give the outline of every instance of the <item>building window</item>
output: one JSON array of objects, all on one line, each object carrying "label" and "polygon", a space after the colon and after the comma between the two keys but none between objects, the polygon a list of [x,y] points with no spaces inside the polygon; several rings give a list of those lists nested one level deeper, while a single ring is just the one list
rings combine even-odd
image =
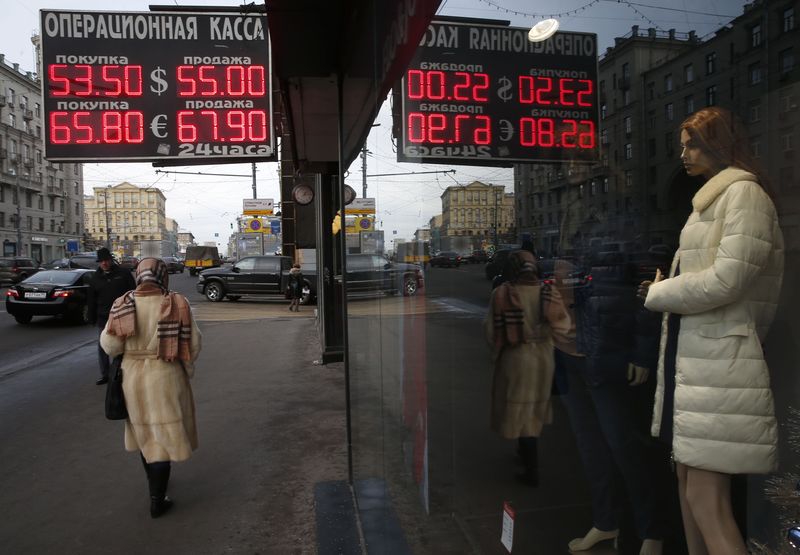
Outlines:
[{"label": "building window", "polygon": [[633,186],[633,172],[630,170],[626,170],[624,174],[625,182],[625,188],[629,188]]},{"label": "building window", "polygon": [[590,194],[591,196],[595,196],[597,192],[597,185],[595,180],[592,180],[590,186]]},{"label": "building window", "polygon": [[606,130],[605,128],[601,130],[600,135],[600,140],[601,144],[605,145],[608,144],[608,137],[607,128]]},{"label": "building window", "polygon": [[40,103],[36,102],[38,103],[34,103],[34,112],[36,117],[41,117],[41,107]]},{"label": "building window", "polygon": [[633,156],[632,151],[632,144],[630,143],[626,143],[625,146],[625,159],[628,160],[632,159]]},{"label": "building window", "polygon": [[794,64],[793,49],[791,48],[787,48],[779,53],[779,65],[781,73],[786,73],[790,72],[793,68]]},{"label": "building window", "polygon": [[794,29],[794,7],[789,7],[783,11],[782,19],[783,23],[783,31],[788,32]]},{"label": "building window", "polygon": [[750,40],[751,47],[757,47],[761,45],[762,39],[762,34],[761,23],[755,25],[750,28],[750,32],[751,42]]},{"label": "building window", "polygon": [[65,206],[64,201],[63,199],[59,201],[59,208],[60,208],[59,212],[60,214],[64,214],[64,210]]},{"label": "building window", "polygon": [[671,157],[674,155],[675,143],[674,135],[672,131],[670,131],[665,133],[665,148],[667,156]]},{"label": "building window", "polygon": [[649,139],[648,140],[648,154],[651,158],[652,157],[656,156],[656,143],[655,139],[651,138]]},{"label": "building window", "polygon": [[26,192],[26,207],[31,208],[32,206],[32,196],[31,192]]},{"label": "building window", "polygon": [[605,119],[607,116],[607,106],[605,103],[600,106],[600,117],[601,119]]},{"label": "building window", "polygon": [[670,73],[664,76],[664,88],[665,92],[670,93],[673,89],[673,81],[672,74]]},{"label": "building window", "polygon": [[623,92],[623,104],[626,106],[630,104],[632,100],[632,94],[630,89],[625,89]]},{"label": "building window", "polygon": [[37,201],[38,209],[43,210],[44,204],[44,199],[42,195],[40,194],[38,195],[37,196]]},{"label": "building window", "polygon": [[791,133],[786,133],[781,136],[781,140],[782,150],[786,152],[793,150],[793,133],[789,132]]},{"label": "building window", "polygon": [[716,52],[712,52],[706,55],[706,75],[710,75],[714,73],[716,69]]},{"label": "building window", "polygon": [[706,88],[706,105],[711,106],[715,105],[717,100],[717,88],[716,84]]},{"label": "building window", "polygon": [[690,83],[694,81],[694,75],[693,64],[689,64],[684,67],[684,77],[685,83]]},{"label": "building window", "polygon": [[8,120],[10,127],[15,128],[16,128],[16,117],[14,114],[10,113],[9,114]]},{"label": "building window", "polygon": [[55,199],[51,197],[50,200],[50,211],[53,212],[55,211]]},{"label": "building window", "polygon": [[667,103],[665,106],[665,117],[666,121],[673,121],[674,117],[674,110],[673,103]]},{"label": "building window", "polygon": [[27,216],[26,219],[26,229],[31,230],[33,230],[33,221],[32,216]]},{"label": "building window", "polygon": [[631,117],[627,115],[624,119],[624,125],[625,133],[629,136],[632,132],[632,124]]},{"label": "building window", "polygon": [[55,232],[55,220],[51,219],[49,221],[50,228],[50,232]]},{"label": "building window", "polygon": [[753,63],[748,67],[749,83],[753,85],[760,83],[762,79],[761,70],[761,66],[757,63]]},{"label": "building window", "polygon": [[750,105],[749,114],[749,121],[752,123],[760,121],[760,101],[756,101],[756,102]]},{"label": "building window", "polygon": [[656,125],[656,114],[655,110],[652,110],[648,112],[648,128],[650,129],[654,129]]},{"label": "building window", "polygon": [[751,142],[751,147],[752,153],[755,158],[760,158],[760,137],[754,137]]},{"label": "building window", "polygon": [[647,85],[647,96],[648,100],[653,100],[655,97],[655,83],[650,81]]},{"label": "building window", "polygon": [[694,100],[693,95],[690,95],[684,98],[685,114],[688,115],[694,112],[695,111],[694,104]]},{"label": "building window", "polygon": [[604,194],[607,194],[609,191],[609,180],[606,176],[604,179],[603,177],[603,185],[602,190]]},{"label": "building window", "polygon": [[15,91],[13,88],[8,87],[7,90],[6,95],[6,99],[9,106],[13,106],[16,98]]},{"label": "building window", "polygon": [[38,218],[38,230],[40,231],[44,231],[44,218]]}]

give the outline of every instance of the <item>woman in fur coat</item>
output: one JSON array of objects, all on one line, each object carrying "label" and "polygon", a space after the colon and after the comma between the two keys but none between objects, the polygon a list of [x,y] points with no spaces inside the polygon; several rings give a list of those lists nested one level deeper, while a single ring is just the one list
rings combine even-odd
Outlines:
[{"label": "woman in fur coat", "polygon": [[172,461],[182,461],[189,458],[198,445],[193,395],[189,381],[194,372],[194,364],[201,347],[201,334],[192,316],[189,304],[185,297],[168,289],[168,273],[164,261],[154,258],[143,258],[136,269],[136,289],[118,298],[112,306],[109,320],[101,335],[101,345],[111,358],[122,354],[123,390],[129,416],[125,424],[125,448],[129,451],[139,451],[146,471],[151,498],[150,513],[153,518],[159,517],[173,505],[166,493]]},{"label": "woman in fur coat", "polygon": [[526,469],[517,479],[527,485],[538,486],[538,464],[537,439],[544,425],[552,421],[551,393],[554,371],[553,330],[564,334],[569,328],[569,319],[558,291],[539,282],[535,258],[530,252],[520,250],[512,253],[504,270],[507,280],[493,291],[488,314],[484,324],[486,338],[492,349],[494,368],[492,391],[491,428],[503,438],[518,440],[518,450]]},{"label": "woman in fur coat", "polygon": [[668,278],[641,283],[640,292],[648,309],[663,313],[657,384],[652,433],[671,443],[679,482],[679,494],[689,554],[718,555],[746,554],[746,547],[731,510],[731,474],[770,473],[777,468],[777,430],[769,374],[762,346],[775,313],[783,277],[783,238],[774,204],[762,186],[742,125],[726,110],[709,106],[688,117],[681,126],[681,159],[688,175],[704,177],[705,182],[692,199],[692,211],[680,234],[680,241]]}]

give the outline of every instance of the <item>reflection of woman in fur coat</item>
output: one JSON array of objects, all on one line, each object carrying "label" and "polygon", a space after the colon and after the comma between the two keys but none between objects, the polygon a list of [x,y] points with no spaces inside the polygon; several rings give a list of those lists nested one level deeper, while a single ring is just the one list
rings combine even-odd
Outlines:
[{"label": "reflection of woman in fur coat", "polygon": [[137,288],[117,299],[112,307],[109,320],[101,335],[101,347],[112,357],[122,354],[123,390],[129,415],[125,425],[125,446],[127,451],[139,451],[147,474],[151,499],[151,515],[154,519],[167,511],[173,504],[166,494],[172,461],[181,461],[189,458],[198,445],[193,396],[189,381],[194,372],[193,363],[201,349],[201,334],[192,317],[188,302],[182,295],[168,290],[168,273],[163,260],[145,257],[138,265],[136,271]]},{"label": "reflection of woman in fur coat", "polygon": [[525,465],[525,473],[518,478],[525,483],[534,486],[538,484],[537,439],[544,425],[552,421],[551,393],[554,370],[552,331],[564,333],[569,329],[569,320],[558,292],[539,282],[534,256],[526,251],[515,251],[511,256],[506,270],[508,280],[493,291],[485,324],[485,335],[492,348],[494,366],[491,418],[492,429],[505,439],[519,439],[519,451]]}]

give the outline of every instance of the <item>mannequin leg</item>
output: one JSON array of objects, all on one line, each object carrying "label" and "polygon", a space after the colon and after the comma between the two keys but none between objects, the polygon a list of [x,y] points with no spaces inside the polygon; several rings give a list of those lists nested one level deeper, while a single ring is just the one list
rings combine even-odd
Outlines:
[{"label": "mannequin leg", "polygon": [[676,472],[678,479],[678,489],[681,513],[689,555],[708,555],[708,551],[701,532],[696,522],[686,496],[687,480],[688,467],[680,463],[676,463]]},{"label": "mannequin leg", "polygon": [[686,466],[686,501],[705,542],[709,555],[747,555],[746,547],[733,515],[731,500],[731,475]]}]

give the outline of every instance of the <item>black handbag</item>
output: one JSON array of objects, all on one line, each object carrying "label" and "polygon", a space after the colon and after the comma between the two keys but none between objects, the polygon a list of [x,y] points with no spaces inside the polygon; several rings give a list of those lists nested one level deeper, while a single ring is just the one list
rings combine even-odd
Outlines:
[{"label": "black handbag", "polygon": [[110,420],[122,420],[128,417],[122,386],[122,370],[121,365],[123,356],[119,355],[113,359],[110,366],[109,373],[109,379],[106,393],[105,404],[105,410],[106,418]]}]

